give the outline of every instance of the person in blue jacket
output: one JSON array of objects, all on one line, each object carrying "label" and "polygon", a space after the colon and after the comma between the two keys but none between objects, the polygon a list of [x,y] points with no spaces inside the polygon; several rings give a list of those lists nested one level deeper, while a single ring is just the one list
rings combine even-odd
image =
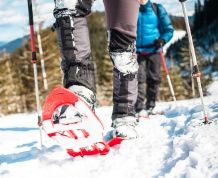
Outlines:
[{"label": "person in blue jacket", "polygon": [[[164,7],[160,4],[153,3],[149,0],[142,0],[139,10],[138,21],[137,26],[137,30],[136,51],[138,55],[137,59],[139,64],[138,77],[138,94],[137,101],[135,105],[136,112],[141,116],[146,116],[152,113],[154,106],[155,108],[155,103],[157,96],[159,85],[161,81],[160,70],[161,63],[160,52],[165,44],[172,38],[174,30],[169,16]],[[146,103],[144,103],[146,95]]]}]

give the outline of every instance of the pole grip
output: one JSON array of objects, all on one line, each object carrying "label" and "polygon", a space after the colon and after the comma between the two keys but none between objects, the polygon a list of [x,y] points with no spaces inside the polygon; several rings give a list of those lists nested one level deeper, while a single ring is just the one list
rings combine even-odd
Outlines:
[{"label": "pole grip", "polygon": [[164,55],[162,51],[160,51],[160,55],[163,66],[165,73],[167,76],[169,73],[168,68],[166,64],[166,61]]},{"label": "pole grip", "polygon": [[37,59],[36,55],[35,40],[34,24],[33,15],[32,4],[32,0],[28,0],[28,7],[29,17],[30,33],[31,46],[32,54],[32,63],[36,63]]}]

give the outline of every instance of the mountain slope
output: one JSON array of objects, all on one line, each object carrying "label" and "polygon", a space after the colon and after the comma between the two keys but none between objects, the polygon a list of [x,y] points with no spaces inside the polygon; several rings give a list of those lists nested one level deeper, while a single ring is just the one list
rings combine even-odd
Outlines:
[{"label": "mountain slope", "polygon": [[0,43],[0,51],[5,50],[5,52],[11,53],[15,51],[18,47],[20,47],[26,43],[28,39],[28,36],[23,36],[25,37],[19,38],[8,43],[4,43],[1,45]]},{"label": "mountain slope", "polygon": [[0,47],[7,43],[8,42],[0,41]]}]

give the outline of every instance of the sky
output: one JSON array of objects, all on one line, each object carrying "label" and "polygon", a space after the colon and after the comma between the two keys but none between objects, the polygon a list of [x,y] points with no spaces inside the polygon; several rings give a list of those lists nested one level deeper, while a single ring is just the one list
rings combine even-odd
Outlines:
[{"label": "sky", "polygon": [[[10,41],[23,36],[29,33],[28,19],[28,15],[27,0],[0,0],[0,18],[1,16],[0,25],[0,42],[5,41]],[[55,20],[52,14],[52,13],[54,6],[53,0],[35,0],[35,1],[38,5],[37,11],[43,21],[45,21],[44,26],[47,26],[52,24]],[[155,1],[163,4],[169,13],[176,15],[182,15],[182,11],[181,6],[178,0],[165,0],[153,0]],[[103,5],[102,0],[98,0],[94,3],[93,7],[93,11],[98,10],[102,11],[104,10],[104,6]],[[194,4],[195,0],[188,0],[186,4],[187,4],[187,10],[189,14],[189,15],[193,14]],[[35,14],[34,19],[36,22],[38,18]]]},{"label": "sky", "polygon": [[[97,155],[93,156],[78,157],[74,158],[69,156],[64,148],[57,142],[49,137],[42,130],[42,136],[43,150],[40,146],[39,131],[37,125],[37,113],[30,113],[16,114],[5,116],[0,116],[0,177],[3,178],[102,178],[167,178],[218,178],[218,116],[218,76],[216,73],[214,81],[206,90],[211,94],[204,99],[209,118],[213,123],[206,125],[202,125],[203,119],[200,99],[182,100],[175,102],[157,102],[157,109],[164,111],[164,115],[152,115],[149,119],[141,118],[137,128],[139,136],[137,139],[123,141],[120,146],[111,148],[108,154],[104,156]],[[100,107],[96,109],[96,113],[104,124],[105,134],[110,130],[112,106]]]}]

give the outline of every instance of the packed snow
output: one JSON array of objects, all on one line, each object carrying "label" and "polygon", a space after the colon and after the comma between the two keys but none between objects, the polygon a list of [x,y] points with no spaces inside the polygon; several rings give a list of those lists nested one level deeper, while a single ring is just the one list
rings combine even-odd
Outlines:
[{"label": "packed snow", "polygon": [[[126,178],[205,178],[218,178],[218,86],[216,82],[208,87],[212,94],[204,98],[205,103],[211,124],[203,125],[203,119],[201,103],[199,98],[174,102],[161,102],[157,103],[157,110],[162,110],[166,113],[162,115],[151,116],[150,119],[141,119],[137,129],[139,133],[140,137],[136,139],[123,141],[120,146],[112,149],[109,154],[104,156],[78,157],[74,158],[69,156],[62,147],[51,139],[42,131],[42,135],[43,149],[40,145],[40,134],[37,124],[37,113],[31,113],[17,114],[6,116],[0,116],[0,178],[37,178],[41,177],[62,178],[109,178],[113,177]],[[102,120],[105,126],[105,133],[110,130],[112,107],[99,107],[96,111],[98,115]]]}]

